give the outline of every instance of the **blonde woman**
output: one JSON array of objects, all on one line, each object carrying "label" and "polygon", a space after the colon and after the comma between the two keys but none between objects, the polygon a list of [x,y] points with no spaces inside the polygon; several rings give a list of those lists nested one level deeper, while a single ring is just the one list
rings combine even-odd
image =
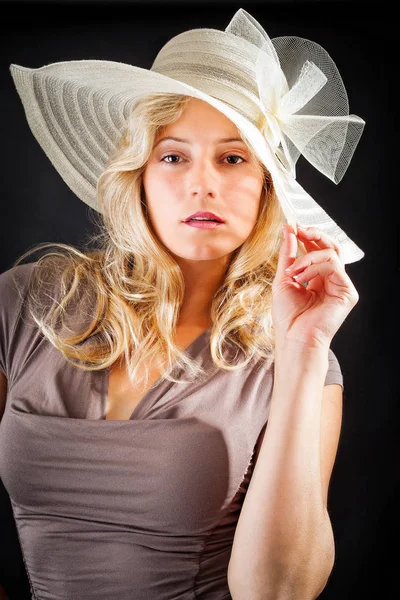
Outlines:
[{"label": "blonde woman", "polygon": [[[335,181],[343,175],[362,130],[363,121],[345,111],[325,115],[303,112],[322,105],[319,94],[326,84],[340,105],[344,91],[329,87],[334,67],[325,54],[308,57],[296,51],[285,64],[286,49],[273,42],[249,14],[239,9],[225,30],[190,30],[167,42],[150,70],[100,61],[73,61],[31,70],[13,65],[11,71],[34,135],[71,189],[99,214],[96,231],[85,251],[63,244],[41,244],[24,254],[0,278],[0,381],[4,412],[0,432],[0,475],[9,493],[33,598],[148,600],[230,599],[257,600],[315,599],[325,587],[335,560],[334,538],[327,505],[329,483],[340,436],[343,380],[338,360],[330,348],[331,340],[359,299],[344,265],[362,258],[363,253],[296,181],[294,167],[300,152]],[[22,263],[37,250],[47,250],[41,257]],[[295,79],[282,69],[292,66]],[[307,132],[298,124],[307,120]]]}]

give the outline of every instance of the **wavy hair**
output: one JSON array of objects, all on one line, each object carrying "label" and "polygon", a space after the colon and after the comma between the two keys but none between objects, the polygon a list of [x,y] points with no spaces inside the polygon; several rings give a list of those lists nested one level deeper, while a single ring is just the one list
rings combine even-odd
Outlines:
[{"label": "wavy hair", "polygon": [[[147,214],[142,177],[158,131],[180,117],[190,96],[171,94],[152,94],[136,102],[128,119],[125,133],[98,181],[97,196],[100,211],[95,220],[95,232],[87,237],[82,249],[64,243],[40,243],[21,255],[12,265],[17,265],[36,252],[48,249],[35,263],[25,300],[29,313],[43,334],[63,355],[67,361],[84,370],[103,370],[124,358],[128,375],[132,382],[148,381],[150,370],[146,365],[162,365],[165,369],[161,378],[176,382],[189,382],[203,374],[205,370],[175,344],[174,333],[184,296],[184,277],[175,260],[154,233]],[[232,371],[244,368],[251,360],[270,357],[274,350],[274,335],[272,319],[272,284],[276,271],[284,217],[269,173],[256,157],[251,145],[244,135],[239,131],[252,156],[262,168],[264,179],[257,221],[246,241],[233,252],[222,283],[212,298],[210,348],[213,363],[217,368]],[[172,377],[174,367],[185,370],[190,380]],[[228,345],[237,351],[232,361],[223,353]],[[243,353],[243,361],[236,360],[238,351]],[[143,378],[138,377],[143,364]]]}]

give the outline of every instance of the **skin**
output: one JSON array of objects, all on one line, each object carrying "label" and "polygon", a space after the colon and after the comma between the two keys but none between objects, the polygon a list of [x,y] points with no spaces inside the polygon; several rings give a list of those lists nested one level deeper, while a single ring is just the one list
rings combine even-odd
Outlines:
[{"label": "skin", "polygon": [[[237,128],[228,118],[213,107],[198,99],[191,98],[184,112],[177,121],[163,128],[158,134],[143,176],[144,191],[150,219],[155,233],[180,266],[185,280],[185,295],[179,323],[194,323],[208,325],[210,321],[210,310],[212,297],[221,283],[233,252],[245,242],[254,227],[257,218],[263,183],[263,174],[259,165],[252,157],[245,143],[241,141]],[[184,223],[185,218],[198,211],[208,211],[216,213],[226,222],[215,229],[208,230],[191,227]],[[165,137],[176,137],[186,139],[187,143],[171,140],[159,141]],[[240,138],[236,141],[220,143],[221,139]]]}]

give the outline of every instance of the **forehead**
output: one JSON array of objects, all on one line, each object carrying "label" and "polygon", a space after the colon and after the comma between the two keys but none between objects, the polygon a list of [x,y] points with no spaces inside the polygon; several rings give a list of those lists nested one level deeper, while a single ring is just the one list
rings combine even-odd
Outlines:
[{"label": "forehead", "polygon": [[167,131],[177,130],[189,127],[195,127],[202,131],[206,130],[210,130],[217,127],[218,130],[225,131],[230,134],[240,137],[239,132],[235,124],[225,115],[214,107],[202,100],[190,97],[180,117],[175,121],[163,127],[164,132]]}]

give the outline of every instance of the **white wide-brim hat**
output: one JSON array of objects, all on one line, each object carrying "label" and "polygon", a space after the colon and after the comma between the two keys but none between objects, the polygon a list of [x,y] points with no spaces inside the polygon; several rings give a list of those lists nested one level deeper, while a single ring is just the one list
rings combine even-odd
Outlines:
[{"label": "white wide-brim hat", "polygon": [[322,173],[337,184],[343,177],[366,123],[356,115],[350,115],[346,91],[335,63],[321,46],[309,40],[292,36],[270,39],[259,23],[243,9],[238,9],[225,31],[203,28],[186,31],[170,39],[158,53],[150,70],[118,62],[98,60],[84,60],[60,62],[33,69],[11,64],[10,70],[32,132],[46,154],[65,182],[77,196],[95,210],[100,211],[97,201],[97,182],[126,129],[127,119],[136,100],[148,94],[159,93],[184,94],[204,100],[227,116],[247,138],[256,154],[269,171],[286,219],[296,229],[296,222],[303,227],[314,226],[327,233],[341,245],[345,264],[360,260],[365,254],[296,181],[295,165],[301,154]]}]

